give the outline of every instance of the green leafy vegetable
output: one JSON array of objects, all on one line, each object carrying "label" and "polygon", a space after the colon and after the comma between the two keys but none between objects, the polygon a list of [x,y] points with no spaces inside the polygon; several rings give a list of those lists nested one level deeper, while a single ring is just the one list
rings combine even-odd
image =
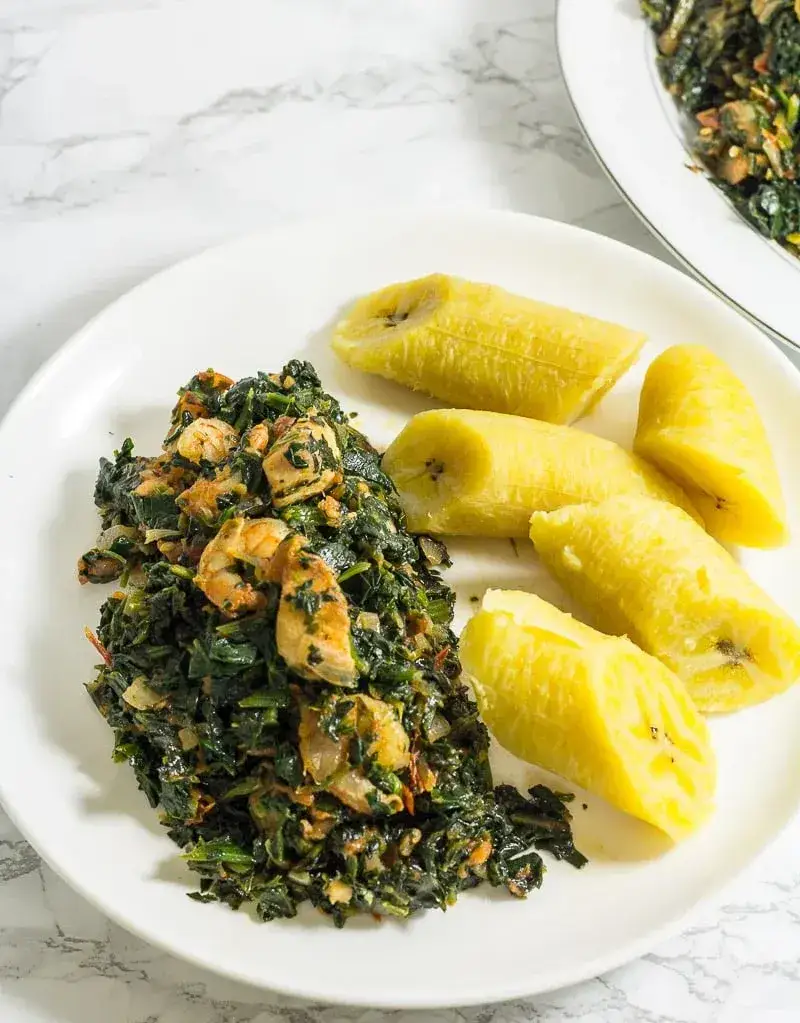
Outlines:
[{"label": "green leafy vegetable", "polygon": [[[220,900],[235,908],[249,901],[263,920],[294,916],[300,903],[309,902],[341,924],[361,912],[404,918],[424,908],[450,906],[460,892],[486,881],[522,897],[541,883],[544,867],[538,848],[580,867],[584,861],[573,845],[566,799],[539,785],[525,796],[505,785],[494,789],[488,761],[488,735],[460,681],[456,639],[451,630],[454,596],[435,570],[450,563],[441,542],[408,535],[396,493],[367,440],[353,428],[308,363],[291,362],[277,375],[261,373],[236,383],[208,369],[181,389],[161,456],[139,457],[128,439],[111,460],[102,459],[95,494],[103,526],[101,541],[80,559],[80,581],[128,580],[103,603],[97,636],[89,634],[103,660],[87,690],[114,733],[113,758],[128,764],[199,881],[199,901]],[[326,566],[332,581],[321,589],[311,576],[284,593],[281,578],[252,558],[237,561],[232,586],[251,588],[259,597],[237,614],[211,603],[202,589],[201,555],[225,521],[282,518],[293,544],[303,537],[299,567]],[[265,424],[272,444],[307,413],[334,428],[345,474],[327,491],[276,509],[247,431]],[[358,673],[356,687],[347,690],[291,669],[279,650],[278,617],[286,606],[310,639],[305,666],[317,670],[327,655],[320,623],[337,599],[346,604],[347,644]],[[235,427],[241,440],[224,465],[191,465],[175,454],[176,437],[197,416],[216,416]],[[224,493],[231,502],[213,522],[183,499],[189,488],[233,481]],[[305,448],[289,448],[291,467],[306,467]]]},{"label": "green leafy vegetable", "polygon": [[781,243],[796,255],[800,253],[800,27],[800,6],[796,0],[640,0],[641,9],[658,36],[659,66],[665,85],[682,108],[696,119],[695,151],[715,181],[736,207],[762,234]]}]

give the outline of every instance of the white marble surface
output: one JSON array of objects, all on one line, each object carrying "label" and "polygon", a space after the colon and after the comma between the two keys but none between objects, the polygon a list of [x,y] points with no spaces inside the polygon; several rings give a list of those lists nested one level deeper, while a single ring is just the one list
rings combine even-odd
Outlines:
[{"label": "white marble surface", "polygon": [[[200,248],[239,233],[334,209],[392,204],[467,203],[523,210],[577,223],[665,256],[611,189],[582,141],[559,78],[553,40],[552,0],[1,0],[0,22],[0,412],[39,365],[90,316],[146,275]],[[0,812],[0,1019],[5,1023],[310,1023],[410,1021],[412,1016],[292,1004],[220,979],[157,952],[110,924],[49,871]],[[800,821],[730,890],[724,904],[638,962],[585,985],[533,1001],[416,1016],[441,1023],[505,1023],[532,1020],[586,1023],[794,1023],[800,1019]]]}]

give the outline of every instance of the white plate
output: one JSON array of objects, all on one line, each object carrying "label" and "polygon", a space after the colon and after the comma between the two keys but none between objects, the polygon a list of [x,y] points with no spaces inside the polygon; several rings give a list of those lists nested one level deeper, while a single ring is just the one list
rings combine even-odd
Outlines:
[{"label": "white plate", "polygon": [[[0,794],[15,821],[49,863],[113,919],[162,947],[232,977],[314,999],[377,1006],[415,1007],[475,1003],[533,994],[587,978],[646,951],[702,900],[712,896],[776,835],[800,802],[797,744],[800,733],[800,690],[712,726],[720,764],[719,809],[709,826],[682,847],[666,852],[656,833],[590,799],[587,812],[577,804],[575,830],[592,861],[583,872],[552,863],[542,890],[523,903],[486,888],[467,894],[448,913],[430,912],[405,924],[360,920],[339,931],[311,909],[293,921],[259,925],[244,912],[193,902],[184,893],[193,883],[126,768],[111,763],[111,734],[82,689],[97,657],[82,637],[82,627],[95,622],[101,587],[77,587],[74,561],[97,533],[92,494],[97,458],[133,434],[142,452],[157,450],[176,387],[198,369],[213,365],[233,376],[279,367],[292,356],[307,356],[376,442],[385,443],[412,412],[432,404],[424,398],[344,369],[327,350],[329,327],[345,302],[384,283],[438,270],[485,280],[640,328],[652,337],[643,359],[583,426],[629,442],[643,365],[665,345],[690,339],[714,347],[748,381],[767,421],[788,492],[795,536],[800,537],[796,467],[800,459],[800,377],[771,343],[701,287],[660,262],[612,241],[565,225],[511,214],[454,211],[358,216],[236,241],[182,264],[135,289],[88,325],[36,377],[0,427],[2,567],[0,669]],[[557,589],[542,578],[526,545],[463,542],[452,544],[461,608],[488,585],[530,586],[558,599]],[[745,555],[745,564],[779,601],[797,612],[798,544],[777,553]],[[501,776],[533,776],[505,759]]]},{"label": "white plate", "polygon": [[658,79],[654,36],[640,12],[638,0],[558,0],[557,21],[558,52],[564,77],[579,120],[597,156],[617,188],[655,234],[708,286],[782,341],[800,349],[800,322],[795,301],[800,287],[800,260],[764,237],[735,211],[724,196],[705,176],[687,169],[694,162],[690,151],[688,125]]}]

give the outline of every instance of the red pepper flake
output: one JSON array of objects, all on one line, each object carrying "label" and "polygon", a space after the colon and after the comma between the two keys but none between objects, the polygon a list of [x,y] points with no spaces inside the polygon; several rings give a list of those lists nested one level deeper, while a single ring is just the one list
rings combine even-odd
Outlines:
[{"label": "red pepper flake", "polygon": [[768,55],[766,51],[758,55],[753,62],[753,69],[759,74],[767,74],[769,70],[768,63]]},{"label": "red pepper flake", "polygon": [[415,802],[413,793],[407,786],[403,785],[402,788],[402,797],[405,808],[408,813],[413,816],[415,813]]},{"label": "red pepper flake", "polygon": [[435,655],[433,662],[434,669],[437,671],[441,670],[447,657],[450,652],[450,646],[445,646]]},{"label": "red pepper flake", "polygon": [[105,663],[109,667],[113,665],[113,658],[91,629],[89,627],[85,627],[84,632],[86,637],[95,648],[102,658]]}]

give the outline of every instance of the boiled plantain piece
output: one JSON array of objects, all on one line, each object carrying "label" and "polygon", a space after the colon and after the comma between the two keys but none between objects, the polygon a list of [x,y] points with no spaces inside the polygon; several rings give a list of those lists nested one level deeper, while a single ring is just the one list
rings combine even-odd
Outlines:
[{"label": "boiled plantain piece", "polygon": [[634,450],[683,486],[702,515],[709,531],[720,540],[752,547],[774,547],[785,543],[789,537],[781,485],[764,426],[753,399],[742,382],[718,356],[700,345],[680,345],[669,348],[653,361],[647,372],[641,394]]},{"label": "boiled plantain piece", "polygon": [[351,367],[374,373],[457,406],[523,415],[555,423],[568,423],[591,410],[637,358],[645,339],[643,334],[601,320],[510,293],[497,286],[475,283],[439,273],[416,280],[391,285],[358,300],[334,331],[333,348]]},{"label": "boiled plantain piece", "polygon": [[527,537],[531,511],[555,509],[567,504],[601,500],[616,493],[643,494],[678,504],[696,514],[680,488],[643,461],[612,442],[570,427],[553,425],[521,417],[471,410],[429,410],[413,417],[386,451],[382,466],[396,483],[411,531],[497,537]]},{"label": "boiled plantain piece", "polygon": [[673,670],[686,684],[698,707],[705,712],[728,712],[763,701],[791,686],[800,675],[800,628],[746,573],[727,551],[676,506],[642,497],[618,496],[598,504],[574,505],[551,513],[537,512],[532,515],[530,535],[540,558],[566,588],[590,612],[599,627],[613,634],[626,635]]},{"label": "boiled plantain piece", "polygon": [[552,771],[602,797],[616,807],[658,827],[675,839],[683,838],[705,820],[712,810],[716,770],[708,729],[683,684],[668,668],[626,639],[607,637],[527,592],[489,590],[478,613],[467,623],[460,640],[460,660],[472,679],[482,717],[493,736],[514,755]]}]

